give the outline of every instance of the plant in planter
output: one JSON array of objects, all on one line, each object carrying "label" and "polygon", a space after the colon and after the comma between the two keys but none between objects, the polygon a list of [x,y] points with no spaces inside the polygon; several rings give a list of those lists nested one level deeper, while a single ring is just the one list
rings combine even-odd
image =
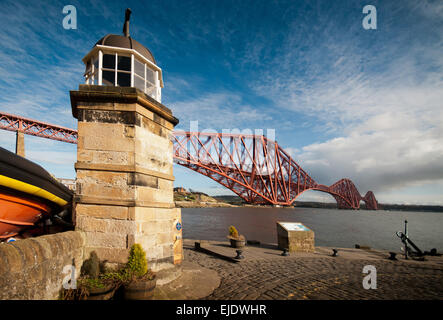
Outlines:
[{"label": "plant in planter", "polygon": [[129,300],[148,300],[152,298],[156,283],[155,274],[148,269],[146,254],[140,244],[134,244],[131,248],[129,255],[128,261],[125,267],[122,271],[125,281],[123,285],[124,291],[124,299]]},{"label": "plant in planter", "polygon": [[100,273],[101,269],[100,262],[96,253],[92,251],[89,259],[85,260],[81,268],[81,274],[77,282],[77,288],[73,289],[66,289],[61,292],[60,298],[64,300],[108,300],[112,298],[116,290],[121,284],[123,282],[112,277],[109,277],[107,273]]},{"label": "plant in planter", "polygon": [[83,287],[78,287],[80,288],[72,289],[62,289],[60,292],[59,299],[62,300],[87,300],[89,295],[89,293],[87,289]]},{"label": "plant in planter", "polygon": [[116,290],[120,284],[117,282],[110,279],[104,278],[102,274],[97,278],[85,278],[79,279],[78,283],[80,288],[85,289],[88,293],[87,300],[108,300],[112,298]]},{"label": "plant in planter", "polygon": [[126,266],[115,271],[110,271],[102,270],[95,252],[91,253],[91,257],[83,264],[80,277],[77,281],[77,289],[64,289],[61,293],[60,298],[64,300],[107,300],[113,297],[118,288],[122,287],[124,299],[131,300],[148,300],[152,298],[156,283],[155,274],[151,271],[148,268],[145,252],[139,244],[134,244],[131,248]]},{"label": "plant in planter", "polygon": [[85,288],[88,292],[88,300],[106,300],[111,299],[115,292],[121,284],[121,283],[112,279],[104,277],[105,273],[101,273],[102,269],[97,255],[95,251],[92,251],[89,259],[84,262],[81,269],[81,275],[84,276],[79,279],[79,286]]},{"label": "plant in planter", "polygon": [[229,232],[228,239],[230,239],[231,247],[236,248],[241,248],[245,246],[246,240],[244,236],[239,234],[237,230],[234,226],[230,226],[229,228]]}]

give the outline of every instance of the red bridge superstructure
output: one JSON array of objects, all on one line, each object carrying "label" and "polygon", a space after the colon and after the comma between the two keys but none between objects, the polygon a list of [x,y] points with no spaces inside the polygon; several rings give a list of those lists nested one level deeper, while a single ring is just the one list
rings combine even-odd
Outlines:
[{"label": "red bridge superstructure", "polygon": [[[299,195],[308,190],[315,190],[331,194],[335,199],[339,208],[348,209],[359,209],[361,200],[365,201],[367,209],[378,210],[378,203],[373,193],[369,190],[363,198],[351,180],[343,178],[330,186],[318,184],[302,169],[298,163],[275,142],[259,135],[208,133],[176,131],[171,138],[173,142],[173,158],[176,163],[211,178],[232,191],[248,203],[282,205],[292,205]],[[77,143],[78,136],[76,130],[70,129],[0,112],[0,129],[19,132],[50,139],[71,143]]]},{"label": "red bridge superstructure", "polygon": [[0,112],[0,129],[17,132],[23,132],[23,133],[36,136],[70,143],[77,143],[78,135],[76,130],[71,129],[46,123],[18,116]]},{"label": "red bridge superstructure", "polygon": [[234,134],[207,133],[175,131],[173,138],[173,156],[176,163],[191,169],[216,181],[231,190],[248,203],[255,203],[279,205],[292,205],[299,195],[308,190],[317,190],[331,194],[336,199],[338,208],[359,209],[361,200],[365,201],[367,209],[378,210],[378,204],[371,190],[363,198],[351,180],[347,179],[341,179],[329,187],[317,183],[302,169],[298,163],[275,142],[268,140],[265,136]]}]

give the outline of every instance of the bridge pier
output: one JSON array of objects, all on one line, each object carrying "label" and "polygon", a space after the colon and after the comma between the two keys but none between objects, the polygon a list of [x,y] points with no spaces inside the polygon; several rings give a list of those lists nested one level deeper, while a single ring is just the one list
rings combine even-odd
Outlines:
[{"label": "bridge pier", "polygon": [[175,207],[173,199],[173,161],[171,132],[178,121],[166,107],[135,88],[80,85],[79,90],[70,92],[73,116],[78,119],[78,137],[76,171],[75,219],[76,229],[84,232],[86,236],[87,255],[94,250],[100,258],[115,266],[126,262],[130,247],[135,243],[140,243],[147,253],[148,265],[154,272],[180,265],[183,257],[182,247],[181,210]]},{"label": "bridge pier", "polygon": [[24,133],[20,131],[16,131],[16,154],[20,156],[25,157],[25,150],[24,137]]}]

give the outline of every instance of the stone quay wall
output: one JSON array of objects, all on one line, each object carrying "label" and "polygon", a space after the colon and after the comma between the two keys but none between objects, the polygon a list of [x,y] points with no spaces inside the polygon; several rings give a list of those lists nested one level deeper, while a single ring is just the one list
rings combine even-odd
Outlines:
[{"label": "stone quay wall", "polygon": [[65,266],[75,266],[75,276],[80,275],[80,270],[83,263],[84,255],[85,238],[81,232],[75,231],[70,231],[61,233],[31,238],[10,243],[0,243],[0,300],[49,300],[58,299],[65,277],[69,276],[70,272],[66,271],[69,267],[64,271]]}]

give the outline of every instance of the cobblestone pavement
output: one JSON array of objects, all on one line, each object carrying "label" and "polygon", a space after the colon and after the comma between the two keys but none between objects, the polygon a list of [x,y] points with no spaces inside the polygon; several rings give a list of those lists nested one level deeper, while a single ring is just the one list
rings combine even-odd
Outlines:
[{"label": "cobblestone pavement", "polygon": [[[215,270],[221,278],[221,284],[207,299],[240,300],[260,300],[275,299],[279,300],[304,299],[410,299],[418,300],[427,299],[443,299],[443,266],[440,261],[443,257],[438,258],[437,263],[409,261],[392,261],[385,258],[373,259],[351,259],[326,255],[311,256],[292,254],[288,257],[282,257],[275,254],[265,258],[237,263],[222,260],[194,250],[192,246],[184,246],[185,260],[197,263],[203,267]],[[362,272],[364,265],[372,265],[376,267],[377,273],[377,289],[364,289],[362,283],[365,276]]]}]

